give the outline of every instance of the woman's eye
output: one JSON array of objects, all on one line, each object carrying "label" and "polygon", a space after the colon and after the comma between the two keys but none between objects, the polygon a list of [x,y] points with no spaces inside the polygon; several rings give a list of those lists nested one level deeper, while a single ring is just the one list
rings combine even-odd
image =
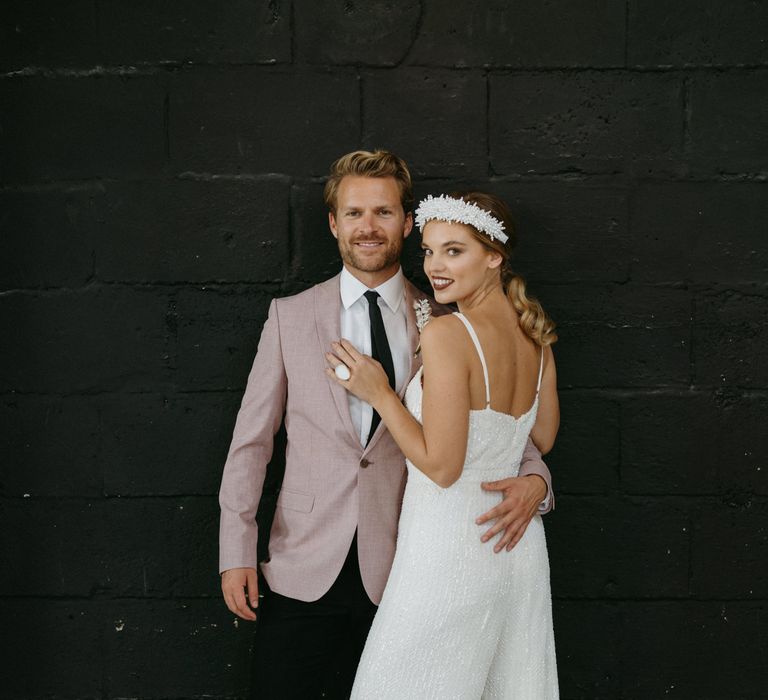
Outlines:
[{"label": "woman's eye", "polygon": [[432,253],[432,251],[428,249],[422,249],[422,252],[425,257],[430,256]]},{"label": "woman's eye", "polygon": [[449,254],[453,256],[460,254],[461,251],[459,249],[453,248],[449,248],[448,251]]}]

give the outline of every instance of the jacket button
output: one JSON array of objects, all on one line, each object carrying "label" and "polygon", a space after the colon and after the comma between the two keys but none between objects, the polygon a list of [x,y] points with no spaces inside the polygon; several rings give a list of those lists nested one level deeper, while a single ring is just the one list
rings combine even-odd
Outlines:
[{"label": "jacket button", "polygon": [[367,458],[363,458],[360,462],[360,467],[363,468],[367,468],[371,463]]}]

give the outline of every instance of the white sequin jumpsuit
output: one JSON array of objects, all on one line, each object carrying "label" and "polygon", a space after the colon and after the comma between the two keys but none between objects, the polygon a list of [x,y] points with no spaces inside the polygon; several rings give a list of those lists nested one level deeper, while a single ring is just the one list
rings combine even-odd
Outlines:
[{"label": "white sequin jumpsuit", "polygon": [[[483,529],[474,523],[476,517],[499,503],[499,493],[482,491],[479,483],[516,475],[527,439],[536,419],[543,364],[543,352],[534,404],[519,418],[491,409],[487,367],[476,333],[464,315],[456,314],[463,321],[478,351],[485,375],[487,408],[470,412],[467,454],[461,477],[449,488],[441,488],[409,462],[395,558],[384,594],[365,646],[351,697],[358,700],[459,699],[547,700],[559,697],[552,620],[548,559],[542,518],[536,514],[513,551],[494,554],[491,544],[479,541]],[[421,370],[408,386],[405,398],[407,408],[420,422],[422,401]]]}]

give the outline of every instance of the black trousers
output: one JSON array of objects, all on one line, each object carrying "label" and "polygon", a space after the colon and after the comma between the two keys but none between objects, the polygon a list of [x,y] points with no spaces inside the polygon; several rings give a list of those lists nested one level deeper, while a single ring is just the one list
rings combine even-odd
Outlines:
[{"label": "black trousers", "polygon": [[333,700],[348,700],[360,656],[377,607],[370,600],[363,587],[357,554],[357,541],[355,537],[339,576],[327,593],[315,602],[304,602],[289,598],[268,590],[262,578],[259,585],[264,587],[264,596],[259,605],[255,630],[250,700],[313,700],[321,698]]}]

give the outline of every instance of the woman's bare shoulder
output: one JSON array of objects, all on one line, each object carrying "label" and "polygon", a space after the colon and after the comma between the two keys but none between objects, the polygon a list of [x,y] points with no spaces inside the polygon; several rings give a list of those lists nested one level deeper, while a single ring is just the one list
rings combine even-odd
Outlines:
[{"label": "woman's bare shoulder", "polygon": [[433,345],[437,343],[441,343],[456,338],[463,328],[461,321],[453,314],[447,314],[442,316],[432,317],[422,330],[421,335],[422,345],[428,344]]}]

